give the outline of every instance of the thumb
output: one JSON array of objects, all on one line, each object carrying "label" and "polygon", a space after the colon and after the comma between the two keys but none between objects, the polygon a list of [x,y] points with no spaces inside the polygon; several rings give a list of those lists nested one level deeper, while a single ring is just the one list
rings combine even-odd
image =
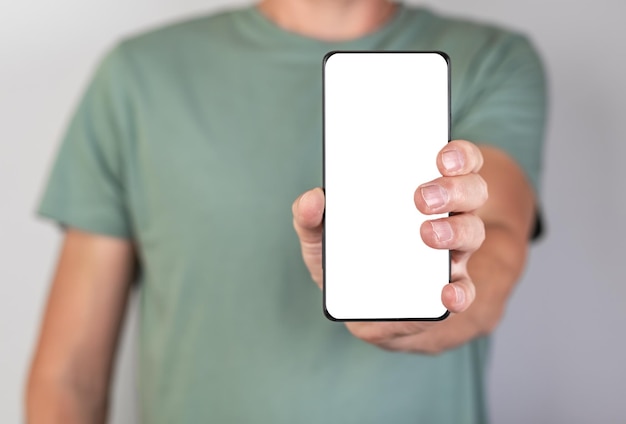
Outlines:
[{"label": "thumb", "polygon": [[315,188],[304,193],[294,201],[292,208],[294,223],[294,227],[300,239],[303,244],[321,243],[322,239],[322,225],[325,203],[325,197],[321,188]]}]

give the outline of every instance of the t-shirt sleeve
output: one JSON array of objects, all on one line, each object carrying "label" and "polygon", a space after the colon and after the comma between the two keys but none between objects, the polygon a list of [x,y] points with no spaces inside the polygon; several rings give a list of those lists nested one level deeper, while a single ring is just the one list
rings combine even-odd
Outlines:
[{"label": "t-shirt sleeve", "polygon": [[131,229],[124,187],[124,171],[121,147],[128,139],[127,134],[128,104],[124,90],[121,54],[118,47],[108,54],[100,64],[79,105],[70,123],[51,171],[38,211],[41,216],[49,218],[66,227],[71,227],[90,232],[124,238],[131,238]]},{"label": "t-shirt sleeve", "polygon": [[478,58],[472,69],[469,93],[465,97],[453,128],[453,139],[465,139],[478,143],[491,144],[504,150],[521,166],[533,188],[538,192],[541,168],[544,133],[546,117],[546,84],[543,66],[537,53],[527,39],[518,35],[510,35],[493,46],[489,46],[486,54]]}]

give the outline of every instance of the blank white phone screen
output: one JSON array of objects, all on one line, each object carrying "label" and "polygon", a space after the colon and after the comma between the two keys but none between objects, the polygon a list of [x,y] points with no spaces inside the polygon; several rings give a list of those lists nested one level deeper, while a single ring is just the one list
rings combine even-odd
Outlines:
[{"label": "blank white phone screen", "polygon": [[441,300],[442,287],[449,282],[449,251],[430,248],[421,239],[420,226],[424,220],[440,217],[423,215],[415,208],[414,195],[418,186],[440,176],[436,164],[436,154],[449,140],[449,66],[447,58],[438,52],[335,52],[326,56],[324,64],[324,186],[326,198],[324,225],[324,307],[328,318],[341,320],[444,319],[448,313]]}]

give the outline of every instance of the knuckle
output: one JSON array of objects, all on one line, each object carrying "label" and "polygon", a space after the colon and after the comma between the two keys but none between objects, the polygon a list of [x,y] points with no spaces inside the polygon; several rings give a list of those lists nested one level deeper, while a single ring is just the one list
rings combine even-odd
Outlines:
[{"label": "knuckle", "polygon": [[455,205],[462,204],[466,201],[467,194],[464,182],[464,178],[462,177],[451,177],[445,178],[444,182],[444,186],[448,192],[450,197],[449,202]]},{"label": "knuckle", "polygon": [[477,226],[478,230],[478,237],[480,241],[480,245],[485,240],[486,234],[485,225],[483,220],[477,216],[475,216],[475,217],[478,222]]},{"label": "knuckle", "polygon": [[474,165],[474,170],[478,171],[482,166],[483,162],[483,158],[482,153],[479,147],[474,143],[469,143],[472,149],[473,163],[474,161],[475,167]]},{"label": "knuckle", "polygon": [[484,223],[481,218],[475,215],[476,214],[471,214],[471,227],[472,225],[471,239],[472,243],[471,243],[473,250],[477,249],[481,246],[484,241],[485,237],[485,230]]},{"label": "knuckle", "polygon": [[455,177],[448,177],[443,182],[444,186],[449,194],[451,203],[458,207],[477,207],[485,203],[488,198],[488,190],[486,181],[479,174],[472,174],[468,175]]},{"label": "knuckle", "polygon": [[468,238],[468,226],[472,225],[464,218],[464,214],[461,215],[458,215],[451,219],[451,223],[453,231],[454,236],[452,241],[457,245],[462,245],[466,243],[464,243]]},{"label": "knuckle", "polygon": [[488,190],[488,185],[485,179],[481,176],[477,174],[475,175],[477,175],[479,179],[480,191],[481,199],[482,203],[485,203],[488,199],[489,195]]},{"label": "knuckle", "polygon": [[476,144],[466,140],[466,146],[468,153],[467,153],[470,158],[470,161],[472,166],[471,170],[476,171],[481,168],[482,164],[482,154],[479,148]]},{"label": "knuckle", "polygon": [[455,216],[452,223],[454,234],[453,244],[458,248],[469,251],[473,251],[479,248],[484,241],[485,235],[484,223],[479,217],[472,213],[464,213]]}]

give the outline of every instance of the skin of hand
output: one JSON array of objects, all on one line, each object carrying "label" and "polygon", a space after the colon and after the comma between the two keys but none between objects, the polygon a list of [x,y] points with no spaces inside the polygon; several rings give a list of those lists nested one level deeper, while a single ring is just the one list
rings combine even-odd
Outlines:
[{"label": "skin of hand", "polygon": [[[452,212],[452,216],[424,222],[421,227],[421,235],[424,242],[432,248],[451,250],[451,282],[442,289],[442,301],[451,313],[450,317],[441,322],[398,321],[388,322],[349,322],[345,324],[352,334],[358,338],[387,350],[435,354],[457,346],[493,330],[499,320],[508,297],[523,268],[531,223],[533,218],[534,198],[520,168],[505,154],[493,148],[481,148],[465,140],[453,140],[438,153],[436,160],[441,177],[417,187],[414,196],[416,208],[426,215]],[[322,253],[322,239],[324,204],[324,193],[319,187],[299,195],[292,206],[294,228],[299,237],[304,261],[318,287],[323,288]],[[489,165],[485,171],[489,184],[493,179],[499,199],[489,200],[487,182],[480,173],[484,163],[484,153],[489,159]],[[477,295],[477,288],[472,277],[480,279],[479,302],[471,307]],[[511,183],[502,182],[502,172],[506,172]],[[512,212],[506,209],[517,207],[515,196],[520,199],[518,208]]]}]

